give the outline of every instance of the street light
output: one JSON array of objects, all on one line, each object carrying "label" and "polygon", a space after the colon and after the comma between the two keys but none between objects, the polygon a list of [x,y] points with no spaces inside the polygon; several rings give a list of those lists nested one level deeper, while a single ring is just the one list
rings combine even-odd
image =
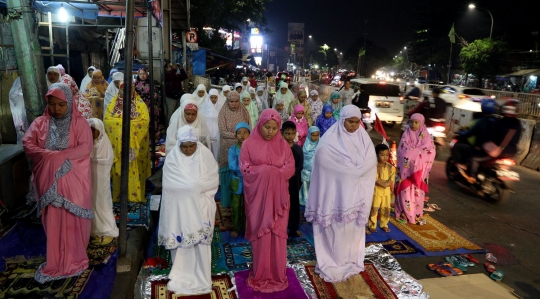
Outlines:
[{"label": "street light", "polygon": [[309,35],[310,40],[312,37],[312,35]]},{"label": "street light", "polygon": [[490,11],[486,9],[481,7],[477,7],[473,4],[469,4],[468,7],[470,9],[476,9],[474,8],[482,9],[488,12],[491,18],[491,24],[490,35],[490,39],[492,38],[493,22],[493,17]]},{"label": "street light", "polygon": [[63,4],[62,3],[58,14],[61,22],[67,22],[69,17],[68,13],[67,12],[63,6]]},{"label": "street light", "polygon": [[334,48],[334,51],[337,51],[337,48]]}]

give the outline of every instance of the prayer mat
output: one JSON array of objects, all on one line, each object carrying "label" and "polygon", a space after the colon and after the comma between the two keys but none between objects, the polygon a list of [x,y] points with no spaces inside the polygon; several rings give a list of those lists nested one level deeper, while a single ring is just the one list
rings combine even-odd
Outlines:
[{"label": "prayer mat", "polygon": [[[305,267],[309,277],[315,289],[318,298],[323,299],[349,298],[353,299],[360,298],[397,298],[386,283],[384,281],[372,264],[365,264],[365,271],[357,275],[351,277],[345,281],[333,284],[325,281],[315,272],[315,266],[311,265]],[[373,274],[374,278],[370,279]]]},{"label": "prayer mat", "polygon": [[0,229],[0,239],[1,239],[12,230],[15,226],[16,222],[14,222],[6,225],[2,225],[2,227]]},{"label": "prayer mat", "polygon": [[95,266],[107,261],[110,256],[117,250],[118,246],[118,238],[113,238],[111,242],[103,245],[99,244],[94,244],[91,240],[86,251],[89,259],[89,265]]},{"label": "prayer mat", "polygon": [[93,268],[86,269],[80,276],[57,280],[41,284],[34,280],[34,273],[45,259],[43,256],[34,258],[27,259],[22,256],[6,259],[6,270],[0,274],[0,290],[1,298],[41,299],[56,298],[78,298],[86,286],[93,271]]},{"label": "prayer mat", "polygon": [[390,222],[403,232],[413,240],[423,247],[424,251],[434,251],[455,250],[461,248],[472,250],[482,250],[482,248],[469,241],[462,237],[454,231],[450,229],[428,215],[424,215],[424,219],[427,221],[426,225],[418,225],[402,224],[396,221],[394,217],[390,217]]},{"label": "prayer mat", "polygon": [[391,288],[380,274],[376,268],[373,264],[365,263],[365,269],[360,274],[364,279],[365,281],[370,287],[373,292],[377,298],[382,299],[396,299],[398,298]]},{"label": "prayer mat", "polygon": [[233,285],[228,275],[220,275],[218,276],[212,276],[212,291],[210,294],[196,295],[178,295],[174,293],[167,290],[167,286],[168,280],[152,281],[151,284],[151,299],[176,299],[180,298],[185,299],[237,299],[236,293],[233,289],[230,293],[228,291]]},{"label": "prayer mat", "polygon": [[225,258],[226,266],[231,270],[243,270],[249,268],[247,263],[252,261],[252,251],[250,243],[248,242],[232,243],[227,242],[223,243],[223,247]]},{"label": "prayer mat", "polygon": [[366,247],[367,247],[374,244],[381,244],[389,253],[393,255],[400,254],[414,254],[418,252],[418,251],[412,243],[407,240],[395,240],[391,239],[386,241],[380,242],[372,242],[366,243]]},{"label": "prayer mat", "polygon": [[299,238],[289,238],[287,241],[287,257],[288,261],[292,262],[301,261],[316,261],[316,256],[315,249],[311,243],[306,239],[301,237]]},{"label": "prayer mat", "polygon": [[291,268],[287,268],[286,273],[288,281],[288,287],[284,290],[277,292],[270,293],[266,293],[255,291],[251,287],[247,286],[245,281],[248,277],[250,270],[240,271],[235,273],[235,281],[238,294],[239,298],[246,298],[269,299],[304,299],[302,298],[309,299],[302,287],[296,276],[295,271]]},{"label": "prayer mat", "polygon": [[211,245],[211,268],[212,274],[216,274],[228,271],[221,266],[218,266],[219,262],[223,258],[223,254],[220,247],[220,243],[222,242],[221,237],[221,233],[217,226],[215,224],[214,229],[213,237]]},{"label": "prayer mat", "polygon": [[216,202],[217,207],[216,212],[216,220],[218,224],[221,231],[228,231],[233,229],[234,227],[232,221],[231,214],[232,216],[232,209],[231,207],[225,208],[227,207],[222,207],[220,202]]},{"label": "prayer mat", "polygon": [[[127,226],[143,226],[149,229],[150,215],[150,207],[149,200],[151,196],[150,193],[147,197],[148,201],[143,203],[141,202],[134,203],[132,202],[128,202],[128,209]],[[120,222],[120,203],[113,203],[113,210],[117,224]]]}]

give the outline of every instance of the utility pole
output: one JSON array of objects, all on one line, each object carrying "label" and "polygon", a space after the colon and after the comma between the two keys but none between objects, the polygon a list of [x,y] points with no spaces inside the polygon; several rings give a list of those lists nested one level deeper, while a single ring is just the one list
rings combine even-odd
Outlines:
[{"label": "utility pole", "polygon": [[21,77],[21,84],[24,97],[26,112],[29,124],[36,118],[42,114],[46,106],[44,98],[47,90],[45,79],[43,61],[41,54],[41,50],[33,17],[35,13],[28,0],[6,0],[8,11],[22,10],[20,18],[14,18],[11,22],[11,28],[13,37],[19,76]]}]

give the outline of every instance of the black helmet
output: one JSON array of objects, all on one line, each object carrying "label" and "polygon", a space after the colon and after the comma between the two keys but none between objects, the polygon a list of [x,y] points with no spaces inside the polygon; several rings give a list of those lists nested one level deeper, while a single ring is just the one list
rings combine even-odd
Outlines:
[{"label": "black helmet", "polygon": [[440,94],[441,93],[441,89],[436,87],[432,89],[432,95],[433,93]]}]

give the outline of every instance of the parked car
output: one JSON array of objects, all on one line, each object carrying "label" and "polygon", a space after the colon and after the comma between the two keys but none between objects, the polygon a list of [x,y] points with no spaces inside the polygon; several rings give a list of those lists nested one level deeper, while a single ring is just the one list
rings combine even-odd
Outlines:
[{"label": "parked car", "polygon": [[354,90],[359,90],[361,85],[369,95],[369,101],[368,106],[371,110],[371,116],[372,124],[375,120],[375,113],[381,121],[392,125],[402,123],[404,114],[404,105],[402,104],[403,100],[399,84],[393,82],[389,82],[381,80],[361,78],[362,79],[351,79],[352,86]]},{"label": "parked car", "polygon": [[427,81],[426,77],[416,77],[415,82],[417,84],[424,84],[428,83],[428,79]]},{"label": "parked car", "polygon": [[478,112],[482,111],[481,110],[481,100],[489,96],[484,93],[484,91],[478,88],[463,86],[446,85],[438,87],[441,89],[441,93],[439,97],[446,101],[449,106],[456,108]]}]

